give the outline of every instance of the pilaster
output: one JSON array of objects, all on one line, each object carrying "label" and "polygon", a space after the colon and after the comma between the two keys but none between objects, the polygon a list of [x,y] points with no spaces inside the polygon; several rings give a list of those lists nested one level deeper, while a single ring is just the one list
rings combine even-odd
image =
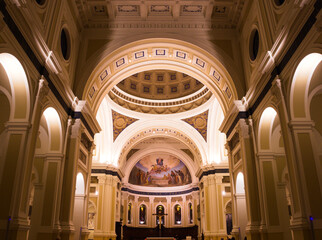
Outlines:
[{"label": "pilaster", "polygon": [[256,167],[256,160],[254,154],[254,140],[251,135],[251,131],[250,126],[247,119],[240,119],[237,125],[237,130],[239,134],[239,139],[241,147],[242,159],[242,163],[244,172],[245,192],[246,196],[247,214],[248,224],[247,222],[246,231],[247,239],[260,239],[259,231],[261,215],[260,217],[259,193],[258,189],[258,181]]}]

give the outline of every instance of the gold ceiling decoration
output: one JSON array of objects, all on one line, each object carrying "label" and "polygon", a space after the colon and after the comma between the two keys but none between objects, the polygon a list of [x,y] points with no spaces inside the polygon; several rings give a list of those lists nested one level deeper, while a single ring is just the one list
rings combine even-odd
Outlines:
[{"label": "gold ceiling decoration", "polygon": [[138,119],[133,118],[129,117],[126,116],[112,110],[113,126],[113,138],[114,142],[115,140],[123,130],[131,124],[138,120]]},{"label": "gold ceiling decoration", "polygon": [[179,101],[176,100],[164,102],[151,101],[149,102],[143,100],[145,99],[139,100],[135,99],[125,95],[121,93],[114,87],[108,94],[110,98],[117,104],[127,109],[138,112],[152,114],[171,114],[183,112],[191,110],[200,106],[205,103],[211,98],[212,94],[207,88],[195,95],[186,98]]},{"label": "gold ceiling decoration", "polygon": [[195,116],[189,118],[183,119],[182,120],[189,124],[197,130],[202,136],[205,140],[206,142],[207,140],[207,126],[208,114],[208,110],[204,112]]}]

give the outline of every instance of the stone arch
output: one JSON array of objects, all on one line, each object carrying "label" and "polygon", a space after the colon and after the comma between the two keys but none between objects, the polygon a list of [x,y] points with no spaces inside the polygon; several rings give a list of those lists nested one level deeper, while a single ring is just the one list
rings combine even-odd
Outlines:
[{"label": "stone arch", "polygon": [[[224,112],[226,112],[233,99],[237,99],[238,95],[232,78],[226,69],[219,60],[202,49],[196,46],[183,41],[179,41],[171,39],[148,39],[125,45],[117,50],[102,58],[91,73],[82,94],[82,98],[87,100],[96,113],[102,100],[108,91],[118,82],[131,75],[142,71],[154,69],[167,69],[182,72],[191,76],[204,83],[217,97]],[[155,52],[159,50],[164,54],[160,56]],[[140,59],[136,59],[136,53],[140,53]]]},{"label": "stone arch", "polygon": [[280,236],[286,239],[291,238],[291,233],[289,229],[290,222],[289,219],[286,189],[286,183],[283,182],[282,175],[283,171],[288,171],[287,166],[283,140],[281,138],[281,129],[279,117],[277,111],[271,106],[267,106],[261,114],[260,117],[258,129],[258,159],[259,173],[261,184],[262,204],[262,209],[268,230],[269,229],[274,226],[279,226],[281,230]]},{"label": "stone arch", "polygon": [[61,119],[56,109],[49,104],[44,109],[41,115],[39,123],[39,133],[36,144],[35,157],[34,155],[33,166],[39,176],[38,180],[34,186],[35,188],[35,196],[34,201],[32,204],[33,209],[31,217],[31,223],[30,238],[35,239],[43,226],[50,227],[58,216],[56,210],[58,202],[58,194],[60,170],[62,158],[62,128]]},{"label": "stone arch", "polygon": [[[309,214],[314,215],[316,219],[322,219],[322,209],[318,207],[318,202],[322,202],[322,177],[320,173],[322,168],[322,164],[321,157],[322,155],[320,142],[322,138],[316,127],[321,128],[322,123],[320,118],[320,106],[322,102],[321,92],[322,56],[319,48],[315,52],[307,54],[297,65],[292,79],[290,91],[290,109],[291,119],[290,123],[292,133],[294,137],[294,143],[296,155],[298,159],[299,168],[299,174],[301,178],[303,194],[309,210],[307,214],[309,217]],[[314,120],[316,120],[317,124],[315,127]]]},{"label": "stone arch", "polygon": [[56,110],[52,107],[49,107],[44,110],[43,115],[46,120],[48,130],[49,144],[49,149],[47,149],[51,152],[60,152],[62,149],[62,127],[60,118]]},{"label": "stone arch", "polygon": [[13,55],[9,53],[0,53],[0,86],[7,91],[1,91],[6,92],[6,96],[12,98],[9,99],[10,105],[10,121],[28,121],[30,114],[30,94],[29,85],[26,73],[20,61]]},{"label": "stone arch", "polygon": [[87,187],[86,178],[83,176],[85,175],[82,171],[78,171],[76,176],[75,191],[74,203],[73,220],[74,226],[76,230],[75,233],[75,239],[79,239],[82,233],[82,227],[87,221],[88,216],[84,216],[87,212],[87,208],[86,204],[87,204],[86,200],[87,196],[86,197],[87,191]]},{"label": "stone arch", "polygon": [[290,92],[290,111],[292,119],[309,119],[309,104],[308,97],[311,80],[314,73],[317,67],[322,61],[322,55],[319,53],[310,53],[301,60],[297,66],[292,80]]},{"label": "stone arch", "polygon": [[[123,166],[127,152],[136,144],[144,139],[154,136],[172,137],[182,142],[196,155],[196,160],[200,165],[203,161],[206,162],[205,144],[203,139],[201,135],[193,129],[190,125],[179,122],[182,124],[180,130],[177,129],[178,123],[177,121],[169,121],[166,123],[161,120],[153,120],[155,121],[147,120],[140,120],[128,126],[119,136],[114,143],[115,147],[113,150],[114,154],[113,159],[113,165]],[[187,133],[190,133],[189,137]]]},{"label": "stone arch", "polygon": [[235,193],[234,200],[236,208],[235,212],[236,212],[237,217],[236,218],[237,222],[233,224],[235,225],[233,226],[238,226],[240,230],[240,235],[243,240],[246,234],[245,231],[246,231],[247,219],[247,210],[246,197],[245,190],[244,175],[242,171],[239,171],[237,174],[235,184]]},{"label": "stone arch", "polygon": [[[198,40],[197,39],[189,38],[181,34],[169,33],[161,32],[163,33],[156,33],[134,34],[129,37],[121,39],[113,40],[107,43],[90,56],[84,64],[87,68],[82,75],[86,80],[90,77],[91,72],[101,61],[105,56],[109,55],[125,46],[129,46],[142,44],[148,40],[155,42],[160,41],[165,41],[170,43],[185,44],[185,46],[200,50],[201,49],[217,59],[231,74],[233,79],[238,81],[236,85],[239,92],[240,91],[244,91],[246,85],[241,81],[245,81],[241,77],[241,73],[236,71],[236,65],[228,54],[223,50],[212,43]],[[80,84],[80,88],[83,89],[84,85]],[[129,44],[134,43],[136,44]]]},{"label": "stone arch", "polygon": [[259,151],[267,151],[271,150],[271,137],[275,118],[278,117],[275,109],[271,107],[267,107],[262,113],[261,116],[259,123],[258,134],[258,141]]}]

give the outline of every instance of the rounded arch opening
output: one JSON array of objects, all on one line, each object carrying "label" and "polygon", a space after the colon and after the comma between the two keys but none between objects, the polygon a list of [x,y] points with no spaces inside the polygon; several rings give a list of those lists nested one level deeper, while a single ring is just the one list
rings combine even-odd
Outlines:
[{"label": "rounded arch opening", "polygon": [[85,193],[85,182],[83,174],[80,172],[79,171],[76,177],[76,184],[75,195],[84,195]]},{"label": "rounded arch opening", "polygon": [[139,208],[139,223],[140,225],[144,225],[147,224],[147,206],[145,204],[141,204]]},{"label": "rounded arch opening", "polygon": [[29,85],[25,70],[19,60],[14,56],[8,53],[0,53],[0,73],[1,75],[0,86],[5,88],[11,96],[11,106],[10,117],[11,121],[25,121],[29,118],[30,110],[30,98]]},{"label": "rounded arch opening", "polygon": [[48,129],[49,139],[49,145],[50,151],[59,151],[61,150],[62,140],[62,134],[61,123],[60,118],[56,110],[52,107],[47,107],[43,113],[43,114],[46,120]]},{"label": "rounded arch opening", "polygon": [[159,204],[157,205],[155,210],[157,215],[156,218],[156,225],[160,225],[158,224],[164,225],[165,223],[165,218],[164,216],[165,212],[165,208],[163,204]]},{"label": "rounded arch opening", "polygon": [[263,112],[260,119],[259,126],[259,132],[258,130],[259,138],[258,136],[259,142],[259,149],[262,150],[270,150],[271,148],[271,142],[272,132],[274,121],[277,115],[277,113],[275,109],[271,107],[267,107]]},{"label": "rounded arch opening", "polygon": [[236,181],[236,194],[245,194],[244,176],[242,172],[240,172],[237,174]]},{"label": "rounded arch opening", "polygon": [[[84,99],[86,98],[96,113],[102,100],[107,93],[115,84],[128,77],[139,72],[155,69],[163,69],[177,71],[190,75],[208,86],[212,92],[216,94],[219,101],[225,113],[233,99],[237,99],[238,94],[231,76],[227,70],[217,58],[196,46],[183,41],[171,39],[145,39],[145,40],[126,45],[113,52],[108,55],[103,57],[91,73],[82,94]],[[165,53],[161,57],[155,51],[161,50]],[[136,58],[136,54],[141,57]]]},{"label": "rounded arch opening", "polygon": [[181,225],[182,223],[181,214],[182,216],[182,208],[180,204],[175,204],[174,207],[174,224],[177,225]]},{"label": "rounded arch opening", "polygon": [[318,53],[311,53],[303,58],[296,68],[292,81],[290,96],[290,102],[291,108],[290,110],[292,119],[309,119],[309,106],[308,97],[309,89],[313,73],[322,60],[322,55]]}]

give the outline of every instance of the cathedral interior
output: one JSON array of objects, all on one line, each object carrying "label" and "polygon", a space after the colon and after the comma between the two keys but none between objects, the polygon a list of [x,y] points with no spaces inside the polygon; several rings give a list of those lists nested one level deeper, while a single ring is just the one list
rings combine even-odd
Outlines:
[{"label": "cathedral interior", "polygon": [[0,240],[141,240],[145,239],[212,240],[322,240],[322,17],[321,0],[43,0],[0,0]]}]

